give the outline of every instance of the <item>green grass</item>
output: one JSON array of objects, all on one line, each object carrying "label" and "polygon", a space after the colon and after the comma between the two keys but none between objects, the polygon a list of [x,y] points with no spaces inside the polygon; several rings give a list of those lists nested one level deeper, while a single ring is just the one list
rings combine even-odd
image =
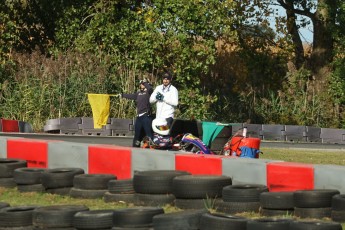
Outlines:
[{"label": "green grass", "polygon": [[341,165],[345,166],[345,150],[319,150],[297,149],[275,149],[263,148],[259,149],[264,153],[260,155],[260,159],[280,160],[288,162],[296,162],[312,164],[326,164]]},{"label": "green grass", "polygon": [[[115,209],[133,207],[133,204],[129,204],[118,202],[106,202],[102,199],[78,199],[68,196],[64,196],[46,193],[37,193],[33,192],[29,193],[21,193],[15,188],[0,188],[0,201],[9,203],[11,206],[30,205],[45,206],[49,205],[66,204],[84,205],[92,210],[99,209]],[[281,160],[291,162],[298,162],[312,164],[326,164],[345,165],[345,150],[313,150],[291,149],[274,149],[264,148],[260,150],[264,153],[260,155],[260,159]],[[166,213],[178,211],[180,209],[168,205],[163,207]],[[257,218],[260,216],[255,213],[243,213],[239,215],[251,218]],[[293,218],[290,216],[283,216],[287,218]],[[345,222],[343,225],[343,229],[345,229]],[[209,204],[210,208],[213,204]],[[206,200],[207,203],[210,200]]]}]

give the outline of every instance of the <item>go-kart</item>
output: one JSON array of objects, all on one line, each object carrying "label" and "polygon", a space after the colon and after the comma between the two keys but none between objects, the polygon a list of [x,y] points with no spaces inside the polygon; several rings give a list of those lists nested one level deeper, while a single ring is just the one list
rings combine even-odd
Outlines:
[{"label": "go-kart", "polygon": [[197,154],[214,154],[199,138],[195,136],[190,133],[182,134],[180,134],[173,138],[167,135],[160,135],[155,133],[152,141],[150,137],[145,137],[142,142],[142,148],[158,149],[167,150],[175,150],[187,152],[191,152]]}]

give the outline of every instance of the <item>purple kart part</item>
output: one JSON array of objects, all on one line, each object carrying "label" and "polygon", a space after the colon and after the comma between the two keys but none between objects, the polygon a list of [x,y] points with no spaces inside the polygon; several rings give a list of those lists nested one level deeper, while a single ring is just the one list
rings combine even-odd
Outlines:
[{"label": "purple kart part", "polygon": [[192,144],[200,150],[195,153],[206,154],[212,154],[211,150],[197,137],[189,133],[187,133],[182,137],[181,141],[182,143],[186,143],[188,146],[188,144]]}]

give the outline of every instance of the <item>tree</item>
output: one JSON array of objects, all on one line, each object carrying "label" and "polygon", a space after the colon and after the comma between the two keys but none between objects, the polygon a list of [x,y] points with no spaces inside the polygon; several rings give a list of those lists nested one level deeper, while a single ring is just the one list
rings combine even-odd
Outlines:
[{"label": "tree", "polygon": [[[340,2],[339,0],[296,0],[293,1],[289,0],[278,0],[275,2],[285,9],[287,17],[286,24],[287,30],[293,42],[295,57],[295,63],[298,68],[302,67],[304,65],[312,71],[317,81],[323,82],[326,80],[326,76],[323,71],[325,67],[326,69],[332,61],[334,56],[334,41],[333,34],[336,27],[337,10],[338,10]],[[309,58],[305,56],[302,41],[298,29],[307,26],[311,21],[313,28],[313,38],[312,51]],[[298,21],[298,16],[303,16],[307,18],[307,20]]]}]

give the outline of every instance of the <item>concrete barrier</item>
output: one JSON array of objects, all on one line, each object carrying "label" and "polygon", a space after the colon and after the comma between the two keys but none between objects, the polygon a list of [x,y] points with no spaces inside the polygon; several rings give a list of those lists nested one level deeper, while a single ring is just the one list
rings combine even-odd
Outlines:
[{"label": "concrete barrier", "polygon": [[267,185],[267,175],[266,171],[267,163],[272,162],[279,162],[275,161],[263,159],[242,158],[234,157],[230,157],[222,159],[222,170],[224,175],[229,175],[232,179],[232,184],[254,184]]},{"label": "concrete barrier", "polygon": [[93,174],[98,173],[106,173],[116,175],[118,179],[128,179],[133,177],[135,171],[154,170],[182,170],[187,171],[193,174],[223,175],[230,176],[233,180],[233,184],[257,184],[266,185],[271,192],[280,191],[292,191],[306,189],[338,189],[340,192],[345,193],[345,178],[342,176],[345,172],[345,166],[325,165],[317,165],[278,161],[263,159],[241,158],[228,156],[210,155],[203,155],[174,151],[168,151],[134,148],[109,145],[103,145],[57,141],[51,141],[10,137],[0,137],[0,157],[22,159],[28,161],[28,167],[43,168],[53,168],[76,167],[84,169],[85,173]]},{"label": "concrete barrier", "polygon": [[48,142],[48,163],[47,168],[60,168],[73,167],[82,168],[87,174],[89,170],[88,165],[88,145],[84,144],[69,142],[69,143],[62,141],[57,142]]},{"label": "concrete barrier", "polygon": [[315,189],[321,189],[330,188],[339,190],[341,194],[345,194],[345,167],[336,165],[314,165],[314,171],[315,183],[314,185]]}]

